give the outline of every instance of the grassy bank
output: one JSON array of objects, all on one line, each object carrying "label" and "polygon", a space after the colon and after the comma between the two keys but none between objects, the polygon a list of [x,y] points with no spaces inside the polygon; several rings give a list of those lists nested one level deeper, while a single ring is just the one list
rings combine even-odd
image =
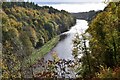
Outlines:
[{"label": "grassy bank", "polygon": [[30,54],[31,63],[29,64],[33,64],[36,63],[38,59],[40,59],[46,54],[52,50],[58,42],[59,40],[59,36],[56,36],[56,37],[52,39],[45,44],[39,49],[33,52],[31,56]]}]

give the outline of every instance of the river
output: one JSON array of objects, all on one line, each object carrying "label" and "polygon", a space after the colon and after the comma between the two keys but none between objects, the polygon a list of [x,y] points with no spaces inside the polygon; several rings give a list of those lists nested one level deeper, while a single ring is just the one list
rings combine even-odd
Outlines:
[{"label": "river", "polygon": [[53,59],[54,51],[60,59],[64,59],[68,60],[66,59],[73,60],[74,60],[74,58],[72,54],[73,46],[73,41],[75,37],[76,33],[80,34],[84,33],[87,28],[88,28],[88,24],[87,21],[83,20],[77,19],[76,24],[75,26],[71,27],[72,28],[68,31],[61,34],[66,34],[67,36],[67,37],[59,42],[58,43],[49,53],[44,56],[44,60],[46,61],[49,60],[53,60]]},{"label": "river", "polygon": [[[73,41],[75,38],[76,33],[81,34],[85,32],[85,31],[88,27],[88,22],[84,20],[77,19],[76,22],[75,26],[72,26],[70,30],[66,32],[65,32],[61,34],[66,34],[67,36],[68,37],[64,37],[66,38],[62,40],[58,42],[58,43],[49,53],[45,55],[41,61],[39,61],[38,65],[37,63],[35,70],[34,68],[34,72],[35,74],[40,72],[48,70],[46,68],[46,65],[47,67],[46,62],[53,61],[54,57],[53,56],[55,53],[59,58],[60,59],[64,60],[63,59],[67,61],[67,60],[70,61],[70,60],[74,61],[74,58],[72,54],[73,46]],[[65,74],[65,76],[67,79],[69,75],[70,78],[75,78],[76,76],[76,75],[75,71],[70,68],[67,67],[65,68],[67,72],[68,70],[70,74]],[[61,69],[59,68],[57,68],[58,73],[60,72],[61,74]],[[60,76],[61,79],[61,75],[60,73],[58,77]],[[42,66],[45,65],[44,67]]]},{"label": "river", "polygon": [[[63,40],[58,43],[49,53],[44,56],[44,59],[47,60],[51,60],[53,59],[52,54],[55,52],[60,59],[68,59],[73,60],[74,58],[72,55],[73,45],[72,40],[74,40],[75,34],[78,33],[80,34],[86,32],[84,31],[88,28],[88,24],[87,21],[78,19],[77,18],[76,25],[72,27],[71,28],[69,31],[63,33],[63,34],[67,34],[67,37]],[[83,3],[84,1],[80,3],[75,3],[74,5],[71,1],[71,3],[66,3],[62,2],[64,3],[55,2],[58,4],[53,4],[54,2],[50,4],[47,3],[45,4],[46,3],[42,4],[40,2],[39,6],[48,6],[52,7],[51,6],[56,9],[61,10],[65,10],[71,13],[86,12],[91,11],[89,10],[99,11],[97,10],[102,10],[108,5],[101,2],[97,2],[93,1],[93,3]]]},{"label": "river", "polygon": [[[50,61],[54,62],[55,61],[51,61],[55,58],[53,57],[54,53],[57,57],[59,57],[60,60],[66,60],[71,61],[69,60],[73,61],[74,64],[74,56],[72,55],[73,45],[73,41],[75,38],[76,33],[79,34],[81,34],[85,32],[88,27],[88,22],[84,20],[77,19],[76,22],[77,23],[73,26],[72,26],[70,30],[61,34],[62,36],[62,34],[66,34],[68,36],[64,38],[66,39],[64,39],[58,42],[58,44],[47,54],[35,65],[34,74],[43,73],[45,70],[45,72],[49,72],[50,71],[47,66],[48,66],[48,62]],[[59,3],[61,4],[39,4],[39,6],[51,6],[56,9],[61,10],[65,10],[71,13],[82,12],[84,12],[92,10],[98,11],[99,10],[103,10],[106,5],[107,4],[101,3],[88,3],[72,4],[63,4]],[[59,68],[62,66],[65,67],[66,65],[63,66],[63,64],[61,61],[62,65],[61,66],[57,66],[58,64],[56,64],[54,65],[58,67],[56,68],[58,69],[53,71],[56,71],[58,75],[57,77],[59,78],[60,77],[61,79],[62,73],[64,73],[66,71],[70,73],[71,74],[64,74],[66,78],[76,78],[76,73],[74,69],[76,68],[74,66],[72,69],[68,67],[64,68],[65,70],[64,72],[63,68]],[[80,58],[81,56],[82,55],[77,56]],[[87,43],[86,44],[87,46]]]}]

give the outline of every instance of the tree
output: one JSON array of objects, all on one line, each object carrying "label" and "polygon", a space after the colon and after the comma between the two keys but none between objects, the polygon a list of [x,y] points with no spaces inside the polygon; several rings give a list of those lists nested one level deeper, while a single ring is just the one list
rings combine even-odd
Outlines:
[{"label": "tree", "polygon": [[[74,43],[73,47],[74,45],[73,50],[73,54],[75,58],[78,63],[79,64],[80,64],[77,70],[77,75],[82,76],[82,78],[84,78],[89,77],[90,79],[90,73],[92,76],[91,69],[91,59],[90,61],[91,57],[90,59],[90,53],[89,48],[87,44],[88,43],[87,38],[88,37],[84,34],[80,34],[82,35],[77,34],[75,40],[73,40],[73,45]],[[81,69],[83,70],[78,70]],[[80,56],[82,57],[79,57]]]}]

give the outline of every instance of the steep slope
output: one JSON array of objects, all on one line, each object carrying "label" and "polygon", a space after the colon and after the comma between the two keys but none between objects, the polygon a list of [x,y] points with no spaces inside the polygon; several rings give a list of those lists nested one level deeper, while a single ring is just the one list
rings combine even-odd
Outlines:
[{"label": "steep slope", "polygon": [[[90,34],[89,43],[90,43],[90,47],[88,48],[87,49],[85,45],[84,48],[86,50],[82,50],[84,51],[83,56],[81,59],[82,64],[80,72],[80,76],[82,76],[84,78],[114,78],[119,79],[120,77],[120,2],[110,2],[106,8],[101,12],[89,23],[89,27],[86,32]],[[83,40],[84,41],[83,44],[86,42]]]},{"label": "steep slope", "polygon": [[[0,14],[2,18],[2,34],[3,34],[2,38],[3,52],[2,50],[3,56],[3,65],[4,69],[3,75],[4,76],[11,77],[16,76],[20,73],[17,71],[21,69],[21,67],[18,67],[18,65],[22,65],[22,61],[28,57],[34,50],[39,48],[42,46],[51,39],[63,32],[68,30],[68,29],[76,23],[75,18],[72,16],[67,12],[62,10],[63,11],[59,11],[51,7],[43,6],[45,7],[40,7],[36,4],[27,2],[3,2],[2,5],[2,9]],[[9,75],[4,75],[7,73]],[[16,64],[17,66],[15,66]]]}]

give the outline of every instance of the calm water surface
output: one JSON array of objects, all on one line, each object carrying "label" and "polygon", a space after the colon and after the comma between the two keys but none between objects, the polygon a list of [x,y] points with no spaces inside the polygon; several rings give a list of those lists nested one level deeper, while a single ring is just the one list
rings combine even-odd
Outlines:
[{"label": "calm water surface", "polygon": [[77,19],[76,24],[75,26],[71,27],[72,28],[68,31],[61,34],[67,34],[67,37],[63,40],[62,40],[59,42],[58,43],[52,50],[53,51],[51,51],[43,57],[45,58],[43,59],[48,60],[52,60],[53,58],[54,53],[56,53],[59,58],[61,59],[65,59],[68,60],[66,59],[74,60],[74,58],[72,54],[73,46],[73,42],[72,41],[74,40],[76,33],[80,34],[86,32],[84,31],[88,28],[88,24],[87,21],[83,20]]}]

